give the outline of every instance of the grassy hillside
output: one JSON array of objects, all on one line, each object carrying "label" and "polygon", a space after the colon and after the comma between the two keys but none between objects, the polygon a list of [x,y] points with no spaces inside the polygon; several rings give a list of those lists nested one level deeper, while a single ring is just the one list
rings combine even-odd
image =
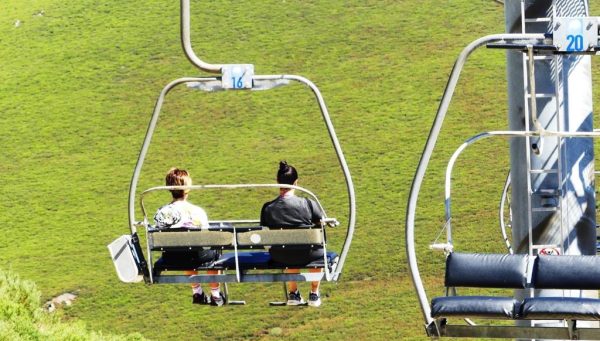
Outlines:
[{"label": "grassy hillside", "polygon": [[76,323],[70,322],[65,323],[60,321],[60,315],[48,313],[42,310],[40,300],[40,293],[33,282],[22,280],[12,272],[0,271],[0,339],[5,340],[112,340],[144,340],[139,334],[133,334],[126,336],[113,336],[86,330],[85,325],[80,322]]},{"label": "grassy hillside", "polygon": [[[451,67],[461,48],[479,36],[503,31],[503,8],[494,1],[357,1],[250,1],[192,2],[192,35],[196,53],[210,63],[254,63],[257,74],[301,74],[317,84],[324,95],[356,184],[359,216],[354,241],[341,282],[323,285],[324,305],[319,309],[268,308],[267,301],[279,299],[281,284],[231,285],[232,296],[247,299],[248,306],[216,308],[192,306],[188,286],[125,285],[118,281],[105,246],[118,236],[127,233],[127,197],[129,182],[156,97],[164,85],[178,77],[200,75],[184,57],[179,44],[179,1],[9,0],[0,5],[0,215],[0,268],[10,269],[36,282],[44,299],[69,290],[80,292],[76,304],[64,311],[64,319],[82,321],[96,331],[123,334],[138,332],[150,339],[306,339],[382,339],[423,338],[421,314],[407,274],[404,250],[404,219],[406,198],[412,177]],[[346,223],[347,207],[344,184],[317,107],[307,88],[296,85],[268,92],[201,93],[182,88],[173,92],[168,98],[143,171],[140,188],[162,184],[164,174],[173,164],[190,170],[196,183],[273,182],[278,160],[286,159],[300,169],[301,184],[318,194],[329,214]],[[482,130],[505,128],[507,119],[503,51],[479,51],[465,70],[448,120],[454,129],[443,133],[428,176],[418,218],[423,227],[418,250],[432,261],[421,268],[430,289],[441,293],[442,255],[427,251],[443,220],[442,166],[461,141]],[[456,214],[463,222],[466,249],[482,241],[488,250],[502,248],[496,222],[496,207],[507,168],[506,141],[486,141],[477,152],[466,153],[458,169]],[[211,219],[256,218],[262,203],[275,195],[272,191],[236,195],[194,194],[190,200],[205,207]],[[333,246],[340,246],[345,232],[341,228],[329,234]],[[169,197],[158,195],[152,199],[154,208]]]}]

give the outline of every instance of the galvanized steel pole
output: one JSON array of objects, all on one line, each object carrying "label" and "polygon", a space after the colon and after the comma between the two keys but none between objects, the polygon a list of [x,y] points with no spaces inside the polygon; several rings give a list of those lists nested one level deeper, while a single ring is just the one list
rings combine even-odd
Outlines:
[{"label": "galvanized steel pole", "polygon": [[[532,215],[532,244],[551,244],[562,245],[562,253],[576,255],[592,255],[596,253],[595,203],[594,186],[594,157],[593,140],[589,138],[564,138],[561,147],[557,138],[544,138],[539,153],[521,137],[513,137],[510,144],[511,179],[512,189],[512,239],[515,253],[529,253],[529,215],[532,207],[544,205],[543,199],[536,195],[532,196],[532,205],[528,208],[528,180],[527,157],[530,157],[531,169],[559,168],[563,184],[559,184],[557,174],[545,173],[532,175],[531,192],[560,188],[560,192],[556,199],[560,201],[563,213],[553,212],[537,212]],[[537,93],[555,93],[559,96],[534,99],[537,109],[537,116],[542,126],[553,130],[558,127],[562,131],[592,131],[592,104],[591,61],[589,56],[562,55],[555,58],[535,60],[535,76]],[[525,92],[527,88],[522,53],[515,51],[507,51],[507,70],[509,102],[509,130],[524,130],[526,119]],[[525,0],[525,18],[551,17],[553,13],[552,4],[557,17],[588,16],[588,0]],[[521,0],[505,1],[506,29],[509,33],[522,33]],[[527,33],[540,33],[551,32],[551,22],[538,22],[525,24]],[[536,290],[535,296],[547,296],[553,293],[548,290]],[[540,141],[532,137],[530,144],[536,143],[540,147]],[[597,297],[597,293],[585,293]],[[561,218],[564,233],[561,233]],[[530,294],[521,292],[517,296]],[[531,111],[528,120],[532,122]],[[581,294],[577,291],[571,295]]]}]

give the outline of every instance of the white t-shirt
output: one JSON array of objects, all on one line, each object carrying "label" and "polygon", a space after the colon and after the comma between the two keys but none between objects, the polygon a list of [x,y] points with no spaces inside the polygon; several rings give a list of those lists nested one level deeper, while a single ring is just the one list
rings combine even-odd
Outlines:
[{"label": "white t-shirt", "polygon": [[203,209],[184,200],[180,200],[163,206],[159,208],[154,217],[154,219],[157,228],[168,228],[195,227],[208,228],[209,226],[207,215]]}]

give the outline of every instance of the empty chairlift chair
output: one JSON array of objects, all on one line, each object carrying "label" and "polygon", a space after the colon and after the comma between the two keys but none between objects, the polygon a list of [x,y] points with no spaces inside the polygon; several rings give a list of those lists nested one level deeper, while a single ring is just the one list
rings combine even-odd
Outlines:
[{"label": "empty chairlift chair", "polygon": [[[536,120],[535,101],[532,99],[532,118],[535,127],[530,128],[528,122],[524,131],[491,131],[481,133],[470,138],[457,149],[450,159],[446,172],[445,203],[445,228],[447,232],[447,242],[432,244],[431,248],[444,251],[447,256],[445,274],[446,295],[429,300],[420,274],[415,242],[417,201],[424,177],[463,67],[472,52],[482,46],[520,50],[525,54],[524,61],[533,71],[536,51],[544,50],[548,54],[594,54],[600,51],[598,40],[599,18],[550,18],[561,21],[563,25],[552,25],[554,30],[562,30],[571,21],[582,23],[593,39],[581,45],[580,49],[568,50],[564,41],[553,41],[553,34],[505,34],[491,35],[478,39],[466,47],[458,57],[446,88],[415,175],[408,200],[406,220],[406,249],[410,273],[421,308],[428,337],[477,337],[543,339],[600,339],[599,327],[577,326],[577,320],[600,321],[600,300],[596,298],[579,297],[581,290],[600,290],[600,258],[596,256],[558,256],[536,255],[543,245],[533,245],[530,225],[529,242],[529,254],[496,254],[462,253],[456,252],[452,238],[451,193],[452,169],[462,151],[476,142],[489,137],[520,137],[526,141],[527,149],[531,146],[530,137],[550,136],[559,138],[600,138],[600,129],[590,132],[552,131],[544,129]],[[489,288],[522,290],[526,297],[522,300],[511,296],[481,295],[458,295],[462,291],[471,291],[463,288]],[[535,78],[532,72],[523,76],[529,85],[525,98],[537,98],[535,91]],[[537,325],[527,322],[517,325],[511,325],[505,321],[558,320],[560,325]],[[534,297],[535,289],[557,289],[556,297]],[[529,175],[547,170],[533,170],[526,159]],[[485,325],[476,325],[471,319],[485,319]],[[453,319],[465,319],[467,324],[452,324]],[[508,251],[513,251],[505,235]],[[485,290],[494,293],[502,290]],[[530,193],[528,205],[532,206]],[[555,210],[563,209],[560,205]],[[577,292],[577,297],[570,297]]]}]

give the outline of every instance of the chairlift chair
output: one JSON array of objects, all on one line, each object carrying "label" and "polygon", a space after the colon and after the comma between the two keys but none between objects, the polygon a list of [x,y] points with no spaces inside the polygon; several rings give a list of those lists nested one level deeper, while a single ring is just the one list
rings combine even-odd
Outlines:
[{"label": "chairlift chair", "polygon": [[[501,224],[509,254],[462,253],[454,249],[452,236],[451,193],[451,183],[453,166],[462,152],[477,141],[492,137],[521,137],[554,136],[578,138],[600,138],[600,130],[595,129],[591,132],[569,132],[545,130],[536,124],[535,130],[515,131],[492,131],[479,134],[470,138],[458,148],[449,161],[446,173],[445,196],[445,216],[446,242],[432,244],[430,248],[444,251],[446,255],[445,281],[446,295],[429,300],[419,271],[415,243],[415,219],[418,197],[424,177],[463,66],[472,52],[483,45],[491,48],[516,49],[528,54],[528,62],[533,63],[533,54],[540,50],[551,51],[551,53],[598,54],[600,50],[598,42],[598,28],[599,18],[556,18],[564,23],[573,20],[591,23],[593,40],[590,44],[583,44],[573,51],[564,49],[568,46],[554,37],[541,34],[502,34],[486,36],[476,40],[467,46],[458,57],[451,74],[412,183],[407,207],[406,224],[406,250],[411,276],[422,312],[427,335],[433,338],[446,337],[470,337],[548,339],[591,339],[600,340],[600,328],[582,328],[576,324],[578,320],[600,321],[600,299],[573,297],[531,297],[523,299],[493,296],[458,296],[457,288],[467,287],[472,288],[524,289],[593,290],[600,289],[600,256],[549,256],[531,253],[531,231],[529,235],[530,254],[512,254],[511,246],[506,237],[506,222]],[[510,321],[553,320],[564,320],[562,327],[541,325],[513,326],[498,321]],[[501,218],[505,211],[504,202],[509,183],[506,181],[500,211]],[[477,325],[473,321],[476,317],[491,321],[484,325]],[[453,318],[464,319],[466,324],[462,325],[449,322]],[[535,82],[532,76],[528,78],[530,82]],[[534,91],[530,97],[536,99]],[[532,83],[529,89],[536,89]],[[534,121],[536,113],[532,111]]]},{"label": "chairlift chair", "polygon": [[[183,48],[188,59],[200,70],[220,75],[213,77],[187,77],[176,79],[165,86],[158,97],[131,180],[128,205],[130,234],[119,237],[108,246],[120,280],[127,283],[144,281],[149,284],[161,283],[232,282],[281,282],[292,281],[317,281],[324,278],[328,281],[337,281],[340,276],[351,244],[355,222],[355,197],[352,179],[343,153],[336,135],[324,100],[317,86],[306,78],[295,75],[256,75],[252,64],[209,64],[199,59],[191,48],[190,29],[190,0],[181,0],[181,36]],[[292,274],[280,273],[285,266],[273,263],[265,249],[273,245],[286,246],[300,245],[321,246],[327,251],[325,228],[337,226],[337,220],[325,216],[319,224],[300,229],[268,229],[259,225],[259,220],[248,219],[244,220],[211,221],[209,229],[156,229],[150,224],[144,204],[144,197],[151,192],[178,189],[201,190],[234,190],[252,188],[288,188],[300,191],[317,202],[320,208],[325,212],[315,194],[302,187],[282,184],[243,184],[176,186],[157,186],[144,191],[139,195],[139,202],[143,215],[142,219],[135,219],[135,204],[138,181],[145,158],[154,133],[165,97],[175,87],[185,84],[189,87],[207,92],[238,90],[269,90],[292,83],[297,82],[306,86],[313,92],[345,179],[349,204],[349,215],[345,240],[340,253],[326,252],[323,260],[310,263],[301,268],[322,268],[324,272]],[[160,259],[154,263],[152,256],[153,251],[173,252],[208,248],[229,251],[224,253],[217,261],[206,264],[194,263],[193,259],[186,263],[174,263]],[[217,275],[200,274],[192,276],[164,274],[172,270],[210,270],[223,270]],[[144,228],[147,242],[146,251],[140,244],[138,228]]]}]

